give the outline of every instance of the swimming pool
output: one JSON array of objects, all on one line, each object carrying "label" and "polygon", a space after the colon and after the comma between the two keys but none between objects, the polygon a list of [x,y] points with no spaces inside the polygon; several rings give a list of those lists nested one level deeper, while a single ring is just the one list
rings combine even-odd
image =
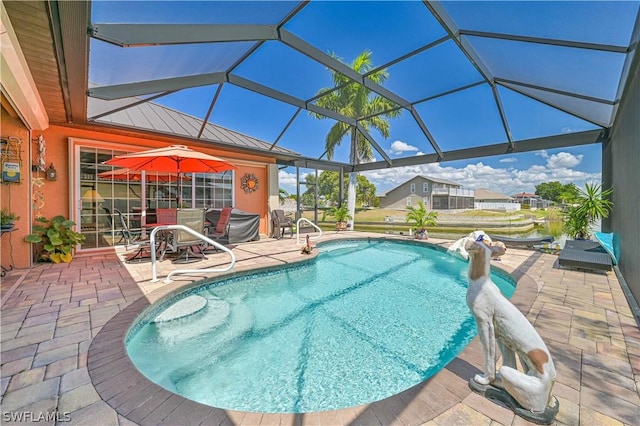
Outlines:
[{"label": "swimming pool", "polygon": [[[219,408],[263,412],[305,412],[329,410],[372,402],[400,392],[430,377],[458,354],[475,335],[475,324],[465,303],[467,263],[421,243],[375,240],[328,243],[320,247],[321,254],[309,264],[204,285],[181,294],[145,313],[127,336],[127,350],[136,367],[150,379],[162,386],[187,398]],[[189,317],[164,323],[151,321],[177,300],[194,294],[205,297],[209,303],[204,309]],[[493,279],[509,297],[514,291],[513,281],[506,274],[494,273]]]}]

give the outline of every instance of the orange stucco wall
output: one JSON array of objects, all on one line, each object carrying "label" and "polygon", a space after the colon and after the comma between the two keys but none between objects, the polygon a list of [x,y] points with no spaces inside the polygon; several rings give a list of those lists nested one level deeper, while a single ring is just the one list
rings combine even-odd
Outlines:
[{"label": "orange stucco wall", "polygon": [[[38,213],[48,218],[58,215],[73,217],[70,208],[71,196],[70,189],[71,165],[70,150],[70,138],[74,138],[93,141],[114,146],[117,150],[119,145],[127,145],[121,149],[132,150],[136,148],[142,150],[166,146],[172,144],[188,144],[182,141],[165,138],[150,138],[106,132],[99,132],[83,129],[53,125],[43,132],[34,132],[30,137],[35,138],[42,133],[47,143],[46,160],[47,164],[53,163],[58,173],[58,179],[54,181],[46,181],[41,190],[44,196],[44,205]],[[268,232],[268,176],[266,165],[274,160],[253,154],[231,152],[211,149],[202,145],[190,145],[190,147],[209,154],[224,158],[236,165],[234,188],[236,208],[261,215],[260,228],[261,235]],[[30,223],[29,166],[23,166],[24,176],[22,185],[2,185],[2,205],[11,200],[11,206],[21,217],[19,224],[20,230],[13,233],[12,240],[14,265],[18,268],[29,267],[31,258],[30,245],[22,240],[29,232]],[[240,180],[245,173],[253,173],[259,180],[260,184],[257,191],[247,194],[240,188]],[[2,115],[2,136],[18,133],[19,121],[7,118]],[[28,150],[23,147],[23,164],[30,164]],[[4,237],[2,243],[3,260],[8,253]],[[29,140],[28,131],[22,127],[22,139]],[[9,129],[7,124],[14,122],[16,129]],[[44,173],[34,173],[34,176],[44,177]]]},{"label": "orange stucco wall", "polygon": [[[234,190],[235,196],[235,208],[245,211],[260,214],[261,218],[260,223],[260,234],[266,234],[268,225],[267,218],[268,209],[267,172],[266,167],[246,165],[241,164],[235,172]],[[253,192],[246,193],[241,186],[241,179],[246,173],[253,174],[258,180],[258,189]]]},{"label": "orange stucco wall", "polygon": [[22,162],[21,172],[22,178],[21,183],[2,183],[0,190],[0,208],[4,208],[18,215],[20,219],[16,222],[15,231],[3,235],[1,239],[2,249],[0,259],[3,266],[7,267],[11,265],[17,268],[24,268],[30,266],[30,245],[22,240],[29,233],[30,219],[29,213],[30,209],[29,173],[30,161],[29,132],[19,119],[8,114],[2,108],[1,123],[1,138],[15,137],[21,139],[21,151],[20,155]]}]

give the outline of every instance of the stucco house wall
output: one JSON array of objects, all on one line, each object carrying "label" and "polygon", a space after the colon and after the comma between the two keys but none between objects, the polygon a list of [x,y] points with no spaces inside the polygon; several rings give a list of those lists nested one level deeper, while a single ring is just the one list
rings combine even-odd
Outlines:
[{"label": "stucco house wall", "polygon": [[[451,182],[440,180],[418,175],[387,192],[384,197],[380,197],[380,208],[393,209],[405,209],[409,206],[416,207],[421,200],[424,204],[427,210],[473,208],[473,197],[462,197],[438,194],[434,192],[434,188],[443,189],[461,189],[461,185]],[[414,189],[412,192],[412,185]]]},{"label": "stucco house wall", "polygon": [[[26,268],[32,264],[31,244],[24,242],[24,237],[30,232],[31,224],[37,215],[49,218],[59,215],[74,219],[74,207],[79,201],[74,199],[75,165],[72,152],[75,143],[95,143],[125,151],[144,150],[175,144],[185,144],[182,141],[167,137],[149,137],[141,134],[132,136],[109,132],[54,125],[43,131],[36,131],[29,133],[19,119],[11,117],[3,109],[2,122],[4,135],[18,136],[23,140],[22,159],[22,184],[2,184],[2,207],[9,207],[20,216],[16,231],[11,233],[10,242],[8,236],[2,238],[2,264],[6,266],[10,263],[17,268]],[[226,159],[236,165],[234,184],[234,207],[245,211],[260,214],[260,233],[266,235],[269,231],[268,211],[270,179],[278,176],[268,172],[270,165],[276,163],[273,159],[252,154],[215,150],[204,146],[190,146],[200,151]],[[31,171],[31,160],[33,153],[33,148],[29,143],[30,138],[35,138],[41,134],[46,142],[46,164],[53,163],[58,173],[57,181],[44,180],[44,184],[39,190],[42,195],[42,208],[32,210],[32,178],[44,178],[44,173]],[[246,172],[255,175],[259,181],[258,190],[245,194],[240,185],[240,179]]]},{"label": "stucco house wall", "polygon": [[[419,201],[423,201],[427,209],[431,211],[430,195],[433,182],[422,176],[417,176],[400,185],[387,192],[384,197],[380,197],[380,208],[395,209],[406,209],[408,205],[407,199],[410,198],[411,202],[410,206],[417,206]],[[425,192],[423,186],[424,182],[428,184],[428,191]],[[415,192],[411,193],[411,184],[415,185]]]}]

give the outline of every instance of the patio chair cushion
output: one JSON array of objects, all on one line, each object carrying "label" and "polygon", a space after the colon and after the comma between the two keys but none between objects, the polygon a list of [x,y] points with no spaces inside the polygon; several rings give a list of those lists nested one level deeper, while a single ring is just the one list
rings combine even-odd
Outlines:
[{"label": "patio chair cushion", "polygon": [[613,261],[613,265],[617,265],[618,261],[619,253],[619,247],[617,239],[617,235],[611,233],[595,232],[594,236],[601,245],[610,255]]}]

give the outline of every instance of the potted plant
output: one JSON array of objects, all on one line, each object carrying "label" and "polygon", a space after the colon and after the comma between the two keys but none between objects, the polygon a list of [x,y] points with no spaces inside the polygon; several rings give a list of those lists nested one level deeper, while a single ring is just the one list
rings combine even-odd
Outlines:
[{"label": "potted plant", "polygon": [[574,239],[590,239],[592,228],[596,221],[608,217],[613,204],[606,198],[614,192],[610,189],[603,191],[600,184],[593,184],[585,183],[585,190],[579,189],[575,204],[566,210],[564,217],[563,231],[570,237]]},{"label": "potted plant", "polygon": [[19,216],[12,212],[4,208],[0,211],[0,225],[3,230],[8,230],[13,228],[15,224],[13,223],[17,220],[19,220]]},{"label": "potted plant", "polygon": [[438,215],[437,212],[432,211],[428,213],[422,201],[419,201],[418,207],[410,206],[406,208],[410,211],[406,214],[406,221],[413,224],[413,231],[416,239],[428,239],[427,226],[436,226],[437,224],[436,220]]},{"label": "potted plant", "polygon": [[43,243],[43,247],[38,256],[38,260],[49,261],[56,263],[64,262],[67,263],[71,262],[73,255],[73,250],[76,245],[84,242],[86,237],[71,228],[76,224],[73,221],[66,219],[62,216],[56,216],[49,221],[46,217],[39,217],[35,219],[38,224],[34,224],[31,234],[27,235],[24,240],[31,243]]},{"label": "potted plant", "polygon": [[324,212],[322,220],[324,221],[327,215],[336,219],[336,231],[342,231],[347,229],[347,221],[353,218],[349,213],[347,205],[340,206],[342,207],[335,206]]}]

